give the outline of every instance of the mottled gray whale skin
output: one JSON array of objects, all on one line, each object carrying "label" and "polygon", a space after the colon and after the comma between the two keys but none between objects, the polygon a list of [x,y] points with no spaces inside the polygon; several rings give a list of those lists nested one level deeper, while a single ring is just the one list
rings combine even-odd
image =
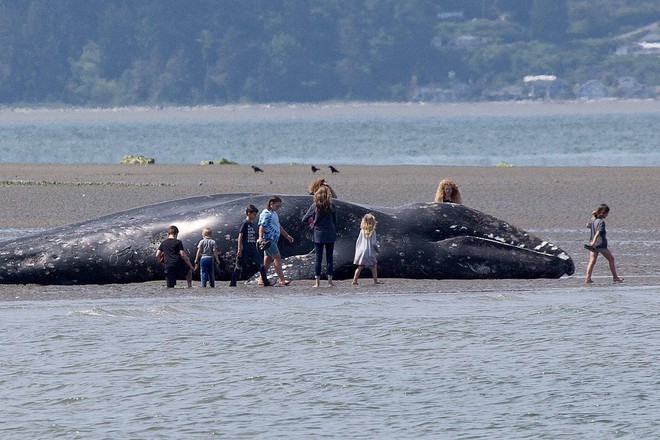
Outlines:
[{"label": "mottled gray whale skin", "polygon": [[[217,280],[229,280],[233,268],[238,230],[245,216],[246,205],[253,204],[262,208],[270,196],[266,194],[219,194],[166,202],[134,209],[51,229],[22,238],[0,242],[0,284],[97,284],[142,282],[163,279],[163,270],[155,258],[155,252],[169,225],[176,224],[180,231],[179,236],[192,259],[204,227],[211,227],[223,263],[216,275]],[[335,252],[335,279],[352,278],[355,267],[352,263],[361,217],[371,211],[378,221],[377,232],[381,247],[379,262],[379,278],[441,279],[527,278],[556,278],[574,273],[574,265],[570,256],[557,247],[503,221],[465,206],[446,203],[416,203],[393,208],[372,207],[335,200],[339,222]],[[281,197],[285,203],[278,212],[282,225],[295,239],[293,244],[283,239],[279,241],[285,275],[292,280],[313,279],[313,247],[311,229],[300,220],[312,202],[312,196],[286,195]]]}]

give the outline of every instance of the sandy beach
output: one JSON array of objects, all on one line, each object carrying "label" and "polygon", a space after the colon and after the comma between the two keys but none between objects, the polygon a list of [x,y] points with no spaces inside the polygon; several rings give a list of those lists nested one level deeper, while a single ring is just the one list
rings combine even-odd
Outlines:
[{"label": "sandy beach", "polygon": [[[571,254],[576,264],[576,275],[559,280],[415,282],[407,286],[394,281],[382,289],[397,291],[457,290],[564,288],[569,284],[580,288],[588,253],[581,248],[589,233],[583,227],[593,209],[600,203],[608,203],[612,210],[607,221],[608,237],[622,276],[626,277],[626,285],[637,284],[660,286],[660,271],[657,263],[660,253],[658,249],[660,206],[657,201],[657,192],[660,187],[660,169],[653,167],[588,168],[584,167],[487,167],[399,166],[341,166],[339,174],[331,175],[326,165],[315,176],[307,165],[263,165],[264,172],[256,174],[248,165],[96,165],[0,164],[0,202],[4,208],[0,213],[0,229],[48,228],[158,202],[207,194],[241,192],[259,192],[269,194],[302,194],[314,177],[326,177],[342,200],[378,206],[393,206],[432,200],[438,182],[443,178],[452,178],[460,185],[466,205],[500,218],[553,242]],[[0,298],[38,298],[44,295],[27,286],[7,292],[4,286]],[[595,273],[603,284],[608,278],[607,264],[599,261]],[[122,287],[101,289],[100,296],[121,295]],[[160,290],[159,282],[148,288]]]}]

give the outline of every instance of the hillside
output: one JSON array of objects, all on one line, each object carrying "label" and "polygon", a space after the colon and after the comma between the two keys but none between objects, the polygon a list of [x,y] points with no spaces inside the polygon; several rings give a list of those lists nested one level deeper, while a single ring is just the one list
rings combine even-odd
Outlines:
[{"label": "hillside", "polygon": [[[55,2],[39,0],[0,0],[0,105],[62,105],[107,106],[147,104],[220,104],[238,102],[315,102],[331,100],[394,101],[456,101],[599,97],[657,98],[660,79],[659,31],[660,3],[655,0],[443,0],[284,0],[235,2],[228,0],[62,0]],[[555,78],[525,82],[525,78]]]}]

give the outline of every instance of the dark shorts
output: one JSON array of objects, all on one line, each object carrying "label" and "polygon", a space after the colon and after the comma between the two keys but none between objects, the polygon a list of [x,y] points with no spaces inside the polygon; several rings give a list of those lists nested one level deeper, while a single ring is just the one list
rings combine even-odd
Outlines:
[{"label": "dark shorts", "polygon": [[236,260],[236,267],[240,269],[250,269],[254,266],[258,267],[263,264],[263,260],[260,254],[256,252],[244,252],[242,256]]},{"label": "dark shorts", "polygon": [[186,262],[182,262],[178,265],[169,267],[165,267],[165,275],[168,287],[174,287],[176,284],[176,280],[185,279],[187,276],[190,269],[185,263]]}]

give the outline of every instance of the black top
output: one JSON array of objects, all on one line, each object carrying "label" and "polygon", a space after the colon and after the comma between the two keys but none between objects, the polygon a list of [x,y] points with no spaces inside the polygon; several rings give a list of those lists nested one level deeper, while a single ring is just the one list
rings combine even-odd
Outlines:
[{"label": "black top", "polygon": [[180,266],[181,264],[185,264],[180,254],[180,251],[184,250],[183,244],[180,240],[173,238],[166,238],[160,245],[158,249],[164,253],[164,264],[165,268],[174,268]]},{"label": "black top", "polygon": [[332,243],[336,241],[336,234],[337,216],[334,207],[330,212],[324,213],[317,213],[316,211],[315,204],[312,204],[302,219],[303,222],[308,222],[313,218],[313,241],[316,243]]}]

